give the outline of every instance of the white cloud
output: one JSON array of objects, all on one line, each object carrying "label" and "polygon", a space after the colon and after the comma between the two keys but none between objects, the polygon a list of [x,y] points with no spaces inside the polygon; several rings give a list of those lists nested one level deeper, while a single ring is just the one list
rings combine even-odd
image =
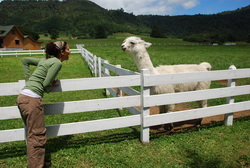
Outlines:
[{"label": "white cloud", "polygon": [[171,5],[175,5],[184,7],[185,9],[189,9],[194,7],[198,5],[199,4],[199,0],[168,0],[165,2]]},{"label": "white cloud", "polygon": [[181,7],[185,9],[190,9],[198,5],[199,4],[199,0],[91,0],[94,2],[104,8],[109,9],[118,9],[123,8],[126,12],[133,13],[136,15],[145,14],[149,14],[166,15],[170,15],[174,13],[176,9],[176,8]]},{"label": "white cloud", "polygon": [[93,2],[106,9],[117,9],[124,8],[122,0],[90,0]]}]

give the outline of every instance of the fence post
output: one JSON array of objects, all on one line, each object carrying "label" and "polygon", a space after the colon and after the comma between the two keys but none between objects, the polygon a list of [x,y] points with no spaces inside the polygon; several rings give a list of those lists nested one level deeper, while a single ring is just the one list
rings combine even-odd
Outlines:
[{"label": "fence post", "polygon": [[102,70],[101,63],[101,59],[102,58],[98,57],[98,76],[101,77],[102,77]]},{"label": "fence post", "polygon": [[[94,72],[94,67],[93,69],[94,64],[93,66],[94,62],[94,55],[90,53],[88,53],[89,55],[89,59],[90,57],[89,62],[89,66],[93,75]],[[92,66],[91,67],[91,65],[92,65]]]},{"label": "fence post", "polygon": [[88,56],[86,52],[86,49],[83,50],[84,53],[85,59],[88,65],[89,65],[89,60]]},{"label": "fence post", "polygon": [[[228,126],[232,126],[233,124],[233,113],[230,113],[225,115],[224,124]],[[228,79],[228,87],[235,87],[236,85],[236,80],[234,79]],[[234,103],[234,96],[230,96],[232,97],[227,97],[227,104],[231,104]],[[236,70],[236,67],[233,65],[232,64],[229,68],[229,70]]]},{"label": "fence post", "polygon": [[146,97],[150,95],[150,87],[146,87],[144,86],[144,82],[145,76],[148,76],[149,74],[149,70],[147,69],[142,69],[141,72],[141,115],[140,113],[141,119],[141,142],[144,143],[148,143],[149,141],[149,133],[150,129],[149,127],[145,127],[144,124],[144,118],[149,115],[150,109],[151,108],[147,107],[144,106],[145,102],[145,97]]},{"label": "fence post", "polygon": [[90,66],[90,58],[91,60],[90,55],[87,51],[88,50],[84,50],[85,52],[85,53],[87,60],[88,66]]},{"label": "fence post", "polygon": [[94,72],[96,78],[97,76],[97,58],[95,54],[93,58],[94,64]]},{"label": "fence post", "polygon": [[[108,69],[106,68],[105,67],[104,73],[108,75],[109,77],[110,75],[110,73]],[[106,89],[106,96],[109,96],[110,94],[111,93],[107,90],[109,89]],[[104,60],[104,63],[108,64],[109,62],[106,60]]]},{"label": "fence post", "polygon": [[83,48],[81,48],[81,54],[85,61],[86,61],[86,59],[84,53]]},{"label": "fence post", "polygon": [[[121,90],[117,88],[117,95],[119,95],[121,98],[122,96],[122,90]],[[115,65],[116,68],[120,68],[121,70],[121,65]],[[119,76],[118,74],[117,76]],[[117,96],[117,97],[118,97],[118,96]]]},{"label": "fence post", "polygon": [[[121,90],[118,88],[117,87],[117,92],[116,97],[122,97],[122,90]],[[115,65],[116,68],[121,69],[121,65]],[[119,108],[120,112],[122,109],[123,108]],[[120,75],[115,74],[118,76]]]}]

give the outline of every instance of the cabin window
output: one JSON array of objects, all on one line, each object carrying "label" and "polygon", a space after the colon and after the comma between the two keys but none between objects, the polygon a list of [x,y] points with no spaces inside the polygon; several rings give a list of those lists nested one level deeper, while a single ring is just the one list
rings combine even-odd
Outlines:
[{"label": "cabin window", "polygon": [[0,48],[3,48],[4,46],[3,39],[0,39]]},{"label": "cabin window", "polygon": [[15,30],[11,30],[12,34],[16,34]]},{"label": "cabin window", "polygon": [[20,41],[19,40],[15,40],[15,44],[18,45],[20,44]]}]

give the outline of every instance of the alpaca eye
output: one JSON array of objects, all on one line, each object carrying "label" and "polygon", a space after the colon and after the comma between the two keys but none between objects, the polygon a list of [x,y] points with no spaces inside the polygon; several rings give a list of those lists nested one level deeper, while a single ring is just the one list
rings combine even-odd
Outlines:
[{"label": "alpaca eye", "polygon": [[130,44],[134,45],[135,43],[134,42],[130,42]]}]

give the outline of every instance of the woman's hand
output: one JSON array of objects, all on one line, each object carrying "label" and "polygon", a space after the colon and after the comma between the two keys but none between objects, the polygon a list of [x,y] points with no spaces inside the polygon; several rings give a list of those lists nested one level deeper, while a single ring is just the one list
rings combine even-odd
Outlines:
[{"label": "woman's hand", "polygon": [[52,85],[52,87],[58,87],[60,85],[56,83],[59,81],[56,79],[57,80],[53,80]]}]

